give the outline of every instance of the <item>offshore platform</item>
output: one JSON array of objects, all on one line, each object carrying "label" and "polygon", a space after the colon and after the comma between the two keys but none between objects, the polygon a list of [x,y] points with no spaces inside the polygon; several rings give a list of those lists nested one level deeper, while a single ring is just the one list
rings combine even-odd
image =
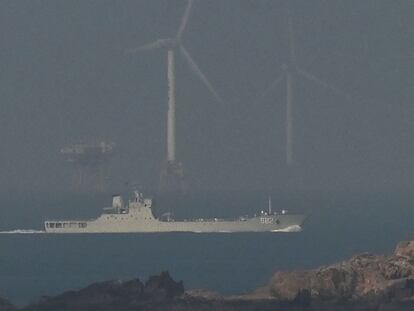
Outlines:
[{"label": "offshore platform", "polygon": [[106,190],[108,178],[107,174],[109,161],[114,153],[115,144],[113,142],[99,141],[101,142],[87,143],[78,143],[61,148],[60,152],[71,166],[73,170],[71,181],[72,190],[78,192],[102,192]]}]

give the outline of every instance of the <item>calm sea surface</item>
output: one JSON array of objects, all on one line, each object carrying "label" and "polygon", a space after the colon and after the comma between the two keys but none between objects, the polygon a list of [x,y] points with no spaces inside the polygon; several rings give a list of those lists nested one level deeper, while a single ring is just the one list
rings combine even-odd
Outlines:
[{"label": "calm sea surface", "polygon": [[[167,269],[175,279],[183,279],[186,288],[209,288],[225,293],[239,293],[248,291],[264,284],[276,269],[298,269],[312,267],[345,259],[356,253],[362,252],[391,253],[397,241],[414,238],[414,196],[405,194],[333,195],[309,194],[300,198],[289,199],[288,196],[274,200],[274,209],[278,205],[309,213],[310,217],[301,233],[228,234],[146,234],[90,235],[0,234],[0,295],[18,304],[25,304],[43,295],[54,295],[66,290],[80,288],[93,282],[114,279],[146,278]],[[108,196],[91,197],[39,196],[28,196],[21,198],[9,194],[3,196],[1,209],[0,230],[29,228],[40,229],[43,218],[70,217],[91,217],[99,213],[99,208],[110,204]],[[234,195],[204,196],[181,199],[179,207],[177,201],[169,205],[176,205],[177,214],[195,216],[203,214],[225,216],[236,213],[252,213],[266,207],[266,195],[256,193],[235,199]],[[160,202],[160,213],[168,205],[165,199]]]}]

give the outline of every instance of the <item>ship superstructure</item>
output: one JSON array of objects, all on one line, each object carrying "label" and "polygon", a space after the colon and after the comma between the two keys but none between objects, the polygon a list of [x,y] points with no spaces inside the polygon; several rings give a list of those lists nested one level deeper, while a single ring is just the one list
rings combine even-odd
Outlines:
[{"label": "ship superstructure", "polygon": [[245,216],[232,220],[220,219],[216,218],[212,219],[201,219],[177,221],[169,217],[158,218],[154,216],[152,209],[153,205],[152,199],[144,198],[141,193],[135,191],[135,197],[126,204],[124,204],[122,197],[118,195],[113,196],[112,207],[104,208],[104,213],[95,219],[89,220],[49,220],[44,223],[46,233],[124,233],[179,232],[191,232],[202,233],[225,232],[279,232],[300,231],[301,226],[305,219],[305,215],[299,214],[290,214],[285,211],[279,212],[272,212],[270,206],[267,212],[262,211],[260,214],[252,217]]}]

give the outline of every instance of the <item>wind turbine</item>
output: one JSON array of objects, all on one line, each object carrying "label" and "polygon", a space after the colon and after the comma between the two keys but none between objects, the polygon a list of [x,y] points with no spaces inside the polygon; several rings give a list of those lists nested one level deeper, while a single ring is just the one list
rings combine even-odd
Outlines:
[{"label": "wind turbine", "polygon": [[285,139],[286,145],[285,149],[286,165],[291,166],[294,162],[294,93],[296,76],[299,76],[305,79],[313,82],[323,87],[343,96],[348,97],[348,95],[336,87],[324,81],[313,74],[296,65],[295,45],[294,34],[291,16],[289,13],[288,18],[289,53],[288,62],[281,65],[282,74],[272,82],[270,86],[265,93],[267,93],[283,82],[285,82],[286,90],[286,108]]},{"label": "wind turbine", "polygon": [[175,190],[185,191],[187,187],[184,178],[182,163],[176,160],[176,105],[175,82],[176,78],[175,67],[175,61],[177,52],[181,55],[195,75],[199,78],[216,100],[222,103],[224,102],[215,90],[212,85],[182,43],[182,36],[186,28],[190,14],[193,1],[188,0],[180,25],[175,36],[154,41],[134,49],[128,51],[134,53],[162,49],[167,51],[167,68],[168,90],[167,136],[167,159],[166,164],[161,173],[161,181],[160,189],[168,191]]}]

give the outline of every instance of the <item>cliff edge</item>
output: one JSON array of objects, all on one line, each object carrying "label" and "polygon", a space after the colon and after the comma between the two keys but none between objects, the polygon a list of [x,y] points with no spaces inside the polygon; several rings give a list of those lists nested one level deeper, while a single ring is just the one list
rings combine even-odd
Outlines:
[{"label": "cliff edge", "polygon": [[399,243],[391,256],[382,256],[365,253],[355,256],[348,260],[339,263],[310,270],[300,271],[276,272],[266,286],[257,290],[251,296],[257,298],[273,298],[281,300],[294,300],[298,295],[307,296],[313,300],[334,300],[349,301],[366,300],[397,301],[414,299],[414,241]]}]

